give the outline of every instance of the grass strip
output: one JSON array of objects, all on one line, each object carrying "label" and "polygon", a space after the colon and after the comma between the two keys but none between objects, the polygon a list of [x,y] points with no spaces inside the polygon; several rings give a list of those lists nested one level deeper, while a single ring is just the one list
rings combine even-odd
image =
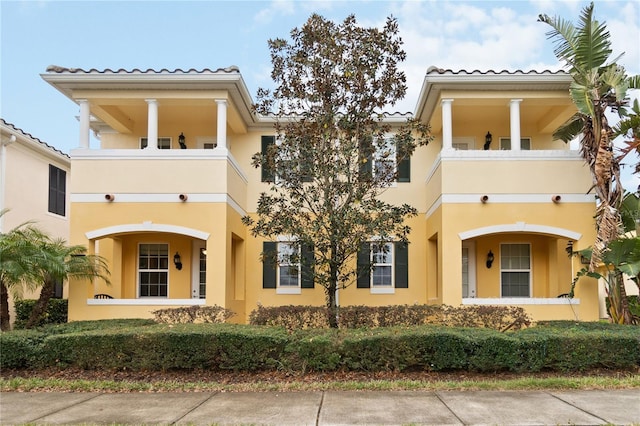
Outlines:
[{"label": "grass strip", "polygon": [[215,382],[201,382],[155,381],[151,382],[125,381],[32,378],[17,377],[8,379],[0,378],[0,391],[35,392],[57,391],[62,392],[104,392],[108,393],[145,392],[263,392],[276,391],[280,392],[295,391],[351,391],[356,390],[373,391],[428,390],[436,391],[457,390],[575,390],[640,388],[640,374],[618,377],[558,377],[548,378],[522,377],[517,379],[499,380],[428,381],[416,380],[384,380],[350,381],[306,382],[301,381],[273,382],[259,382],[226,384]]}]

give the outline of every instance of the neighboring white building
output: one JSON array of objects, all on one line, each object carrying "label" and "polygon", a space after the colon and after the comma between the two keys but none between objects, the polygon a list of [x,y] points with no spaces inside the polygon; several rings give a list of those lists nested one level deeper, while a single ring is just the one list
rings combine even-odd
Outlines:
[{"label": "neighboring white building", "polygon": [[[38,227],[53,237],[69,239],[69,194],[67,190],[70,177],[70,160],[69,156],[3,119],[0,119],[1,138],[0,143],[0,210],[8,210],[0,219],[0,232],[5,232],[30,220]],[[66,297],[66,290],[61,287],[56,289],[56,297]],[[15,319],[12,298],[10,294],[10,311],[11,321]],[[36,298],[39,294],[24,293],[23,298]]]}]

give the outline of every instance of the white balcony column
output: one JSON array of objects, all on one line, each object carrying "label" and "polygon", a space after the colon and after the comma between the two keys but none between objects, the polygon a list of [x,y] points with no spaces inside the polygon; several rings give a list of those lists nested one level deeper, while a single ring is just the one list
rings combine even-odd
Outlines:
[{"label": "white balcony column", "polygon": [[520,111],[520,104],[522,101],[522,99],[512,99],[510,102],[510,130],[511,150],[517,151],[521,150]]},{"label": "white balcony column", "polygon": [[226,135],[227,127],[227,100],[223,99],[216,99],[215,101],[217,105],[217,148],[227,149],[227,139]]},{"label": "white balcony column", "polygon": [[449,150],[453,149],[453,145],[452,124],[452,105],[453,99],[442,99],[441,103],[442,109],[442,150]]},{"label": "white balcony column", "polygon": [[79,148],[88,149],[90,148],[90,107],[88,99],[79,99],[78,101],[80,109],[80,113]]},{"label": "white balcony column", "polygon": [[148,105],[148,120],[147,143],[147,149],[151,149],[153,150],[158,149],[158,103],[156,99],[145,99]]}]

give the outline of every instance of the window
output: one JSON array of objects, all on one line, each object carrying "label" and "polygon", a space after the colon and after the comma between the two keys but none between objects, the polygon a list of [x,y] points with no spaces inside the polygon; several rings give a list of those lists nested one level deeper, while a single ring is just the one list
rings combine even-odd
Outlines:
[{"label": "window", "polygon": [[394,139],[390,137],[385,139],[381,146],[374,151],[372,148],[373,140],[369,137],[363,139],[360,143],[360,173],[361,179],[371,179],[372,176],[388,181],[395,176],[397,182],[410,182],[410,156],[401,158]]},{"label": "window", "polygon": [[393,244],[389,243],[375,243],[371,245],[371,261],[372,265],[371,278],[371,283],[372,287],[386,287],[391,288],[393,284],[393,277],[392,273],[393,265]]},{"label": "window", "polygon": [[49,165],[49,188],[48,207],[48,211],[61,216],[65,216],[66,196],[66,171],[58,168],[52,165]]},{"label": "window", "polygon": [[372,293],[393,293],[393,288],[408,288],[408,245],[400,242],[367,242],[362,245],[358,253],[357,262],[358,273],[357,282],[357,288],[370,288]]},{"label": "window", "polygon": [[[171,149],[171,138],[169,137],[159,137],[158,140],[158,149]],[[148,138],[145,137],[140,139],[140,148],[143,149],[147,147],[148,143]]]},{"label": "window", "polygon": [[300,286],[300,258],[298,249],[294,243],[286,242],[278,242],[278,274],[277,281],[278,287],[282,287],[291,288]]},{"label": "window", "polygon": [[313,266],[314,260],[313,248],[306,245],[300,246],[296,243],[289,241],[281,242],[263,242],[263,288],[271,288],[276,289],[281,293],[299,293],[300,288],[314,288]]},{"label": "window", "polygon": [[[510,138],[502,138],[501,136],[500,141],[500,149],[503,150],[511,150],[511,142]],[[531,148],[531,139],[529,138],[521,138],[521,150],[530,150]]]},{"label": "window", "polygon": [[139,261],[138,265],[139,281],[139,297],[167,297],[168,293],[168,269],[169,265],[168,244],[139,244]]},{"label": "window", "polygon": [[500,261],[501,269],[501,293],[502,297],[530,297],[531,259],[531,251],[530,244],[501,244],[501,257]]}]

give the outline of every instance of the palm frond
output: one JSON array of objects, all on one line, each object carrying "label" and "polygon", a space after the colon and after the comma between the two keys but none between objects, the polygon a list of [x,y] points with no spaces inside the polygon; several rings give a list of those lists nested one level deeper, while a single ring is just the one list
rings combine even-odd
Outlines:
[{"label": "palm frond", "polygon": [[576,113],[557,129],[553,134],[553,140],[561,140],[566,143],[567,143],[573,140],[581,134],[585,125],[585,116],[579,113]]},{"label": "palm frond", "polygon": [[604,23],[600,23],[593,19],[594,4],[592,2],[582,10],[579,20],[580,21],[577,33],[577,40],[575,44],[575,62],[585,71],[592,69],[596,69],[606,64],[612,52],[611,45],[610,34]]}]

